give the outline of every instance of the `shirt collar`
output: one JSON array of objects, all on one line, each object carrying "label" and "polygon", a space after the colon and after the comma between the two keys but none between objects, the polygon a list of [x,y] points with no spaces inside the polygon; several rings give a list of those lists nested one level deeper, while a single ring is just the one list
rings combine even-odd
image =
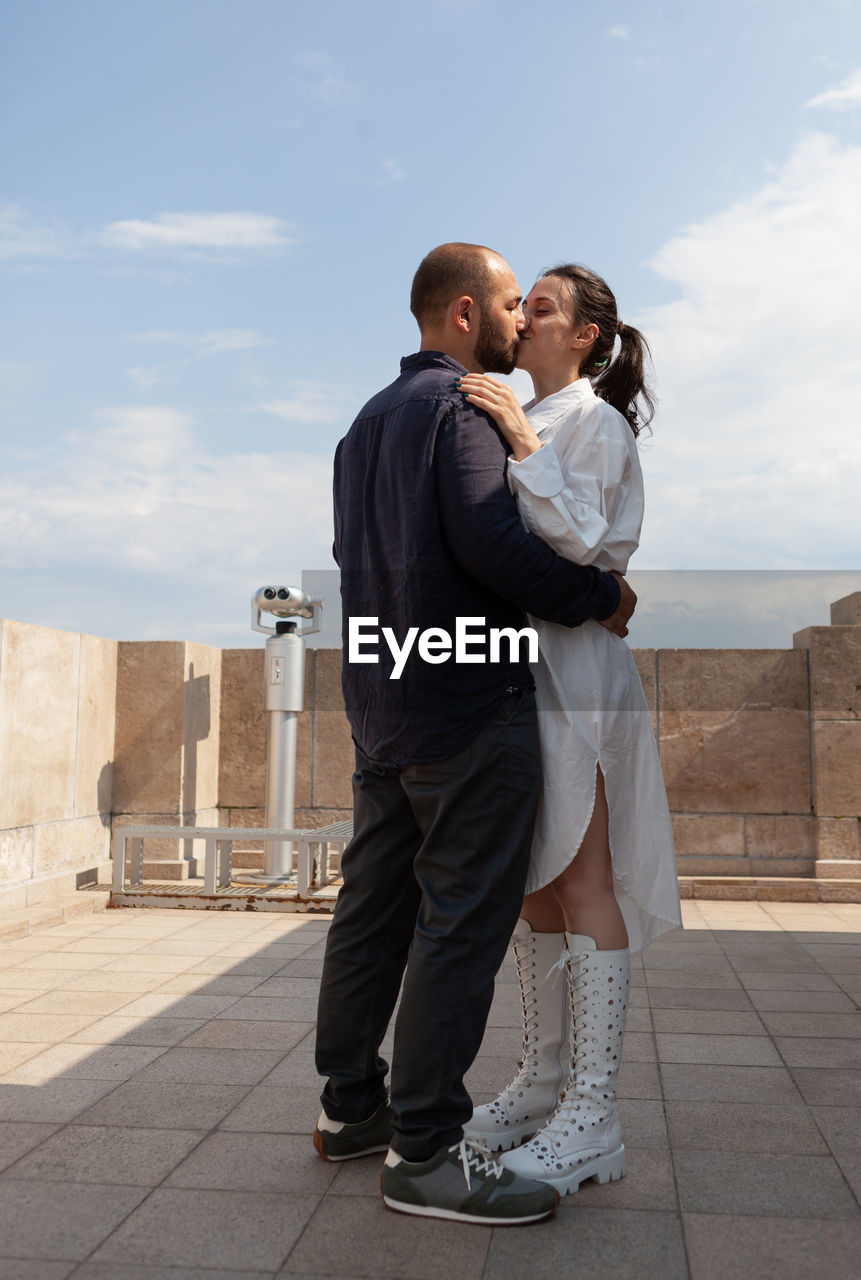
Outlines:
[{"label": "shirt collar", "polygon": [[537,433],[549,426],[571,407],[597,398],[589,378],[582,377],[571,383],[540,401],[532,400],[523,406],[531,424]]},{"label": "shirt collar", "polygon": [[423,350],[402,358],[400,362],[401,373],[420,368],[439,368],[454,371],[460,374],[468,372],[466,368],[451,356],[441,351],[429,350]]}]

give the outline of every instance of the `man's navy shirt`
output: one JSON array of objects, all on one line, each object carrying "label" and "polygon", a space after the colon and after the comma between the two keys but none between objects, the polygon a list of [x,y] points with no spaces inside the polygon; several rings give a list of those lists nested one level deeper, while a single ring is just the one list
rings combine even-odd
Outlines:
[{"label": "man's navy shirt", "polygon": [[[341,568],[344,660],[342,681],[347,714],[356,744],[371,759],[394,767],[446,758],[463,749],[491,717],[509,686],[533,687],[528,661],[510,661],[507,641],[500,651],[506,662],[475,664],[456,663],[453,651],[444,663],[433,665],[421,659],[416,641],[399,679],[389,679],[395,662],[380,632],[390,626],[401,646],[410,628],[443,628],[454,640],[457,617],[484,618],[486,629],[525,626],[523,611],[568,626],[609,617],[617,607],[621,593],[616,579],[591,567],[574,566],[525,529],[504,475],[508,449],[490,416],[468,404],[453,383],[467,371],[459,362],[441,352],[423,351],[401,360],[401,376],[367,403],[336,450],[334,475],[335,557]],[[380,634],[377,664],[349,662],[348,625],[351,616],[376,617]]]}]

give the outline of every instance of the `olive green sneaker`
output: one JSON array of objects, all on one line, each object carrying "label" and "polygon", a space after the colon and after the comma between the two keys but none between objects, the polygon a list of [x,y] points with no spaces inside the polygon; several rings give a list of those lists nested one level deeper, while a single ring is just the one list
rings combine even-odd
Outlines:
[{"label": "olive green sneaker", "polygon": [[424,1162],[407,1162],[390,1150],[381,1173],[381,1186],[385,1206],[403,1213],[493,1226],[520,1225],[538,1221],[551,1215],[560,1201],[556,1190],[545,1183],[514,1175],[490,1158],[488,1151],[464,1141],[441,1150]]},{"label": "olive green sneaker", "polygon": [[322,1158],[329,1161],[342,1161],[388,1150],[393,1132],[392,1109],[386,1100],[368,1119],[352,1124],[330,1120],[322,1111],[313,1135],[314,1147]]}]

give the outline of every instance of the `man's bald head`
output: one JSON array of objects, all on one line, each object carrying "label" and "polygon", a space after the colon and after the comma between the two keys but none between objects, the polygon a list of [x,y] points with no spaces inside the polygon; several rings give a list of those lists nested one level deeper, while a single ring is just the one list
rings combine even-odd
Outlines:
[{"label": "man's bald head", "polygon": [[468,294],[482,310],[486,310],[495,287],[494,270],[497,264],[505,264],[499,254],[485,246],[459,242],[450,242],[434,249],[423,259],[415,275],[412,286],[410,308],[422,331],[438,326],[443,322],[446,310],[455,299]]}]

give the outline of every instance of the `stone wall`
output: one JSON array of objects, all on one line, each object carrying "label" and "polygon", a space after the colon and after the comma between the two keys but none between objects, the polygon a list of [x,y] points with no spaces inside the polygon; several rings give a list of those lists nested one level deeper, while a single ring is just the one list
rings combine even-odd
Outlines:
[{"label": "stone wall", "polygon": [[109,859],[117,679],[117,642],[9,621],[0,621],[0,909],[24,909],[89,880],[96,880]]},{"label": "stone wall", "polygon": [[[109,826],[133,822],[244,826],[264,825],[267,728],[263,705],[263,647],[226,651],[184,642],[114,642],[6,621],[0,639],[0,905],[25,905],[55,886],[94,876],[109,856]],[[634,650],[660,747],[676,838],[679,872],[688,875],[861,879],[861,592],[833,605],[831,627],[812,627],[795,635],[794,648],[779,650]],[[305,709],[299,716],[296,825],[315,826],[350,816],[352,749],[340,691],[340,650],[306,651]],[[155,843],[147,849],[165,875],[194,872],[193,849]]]}]

